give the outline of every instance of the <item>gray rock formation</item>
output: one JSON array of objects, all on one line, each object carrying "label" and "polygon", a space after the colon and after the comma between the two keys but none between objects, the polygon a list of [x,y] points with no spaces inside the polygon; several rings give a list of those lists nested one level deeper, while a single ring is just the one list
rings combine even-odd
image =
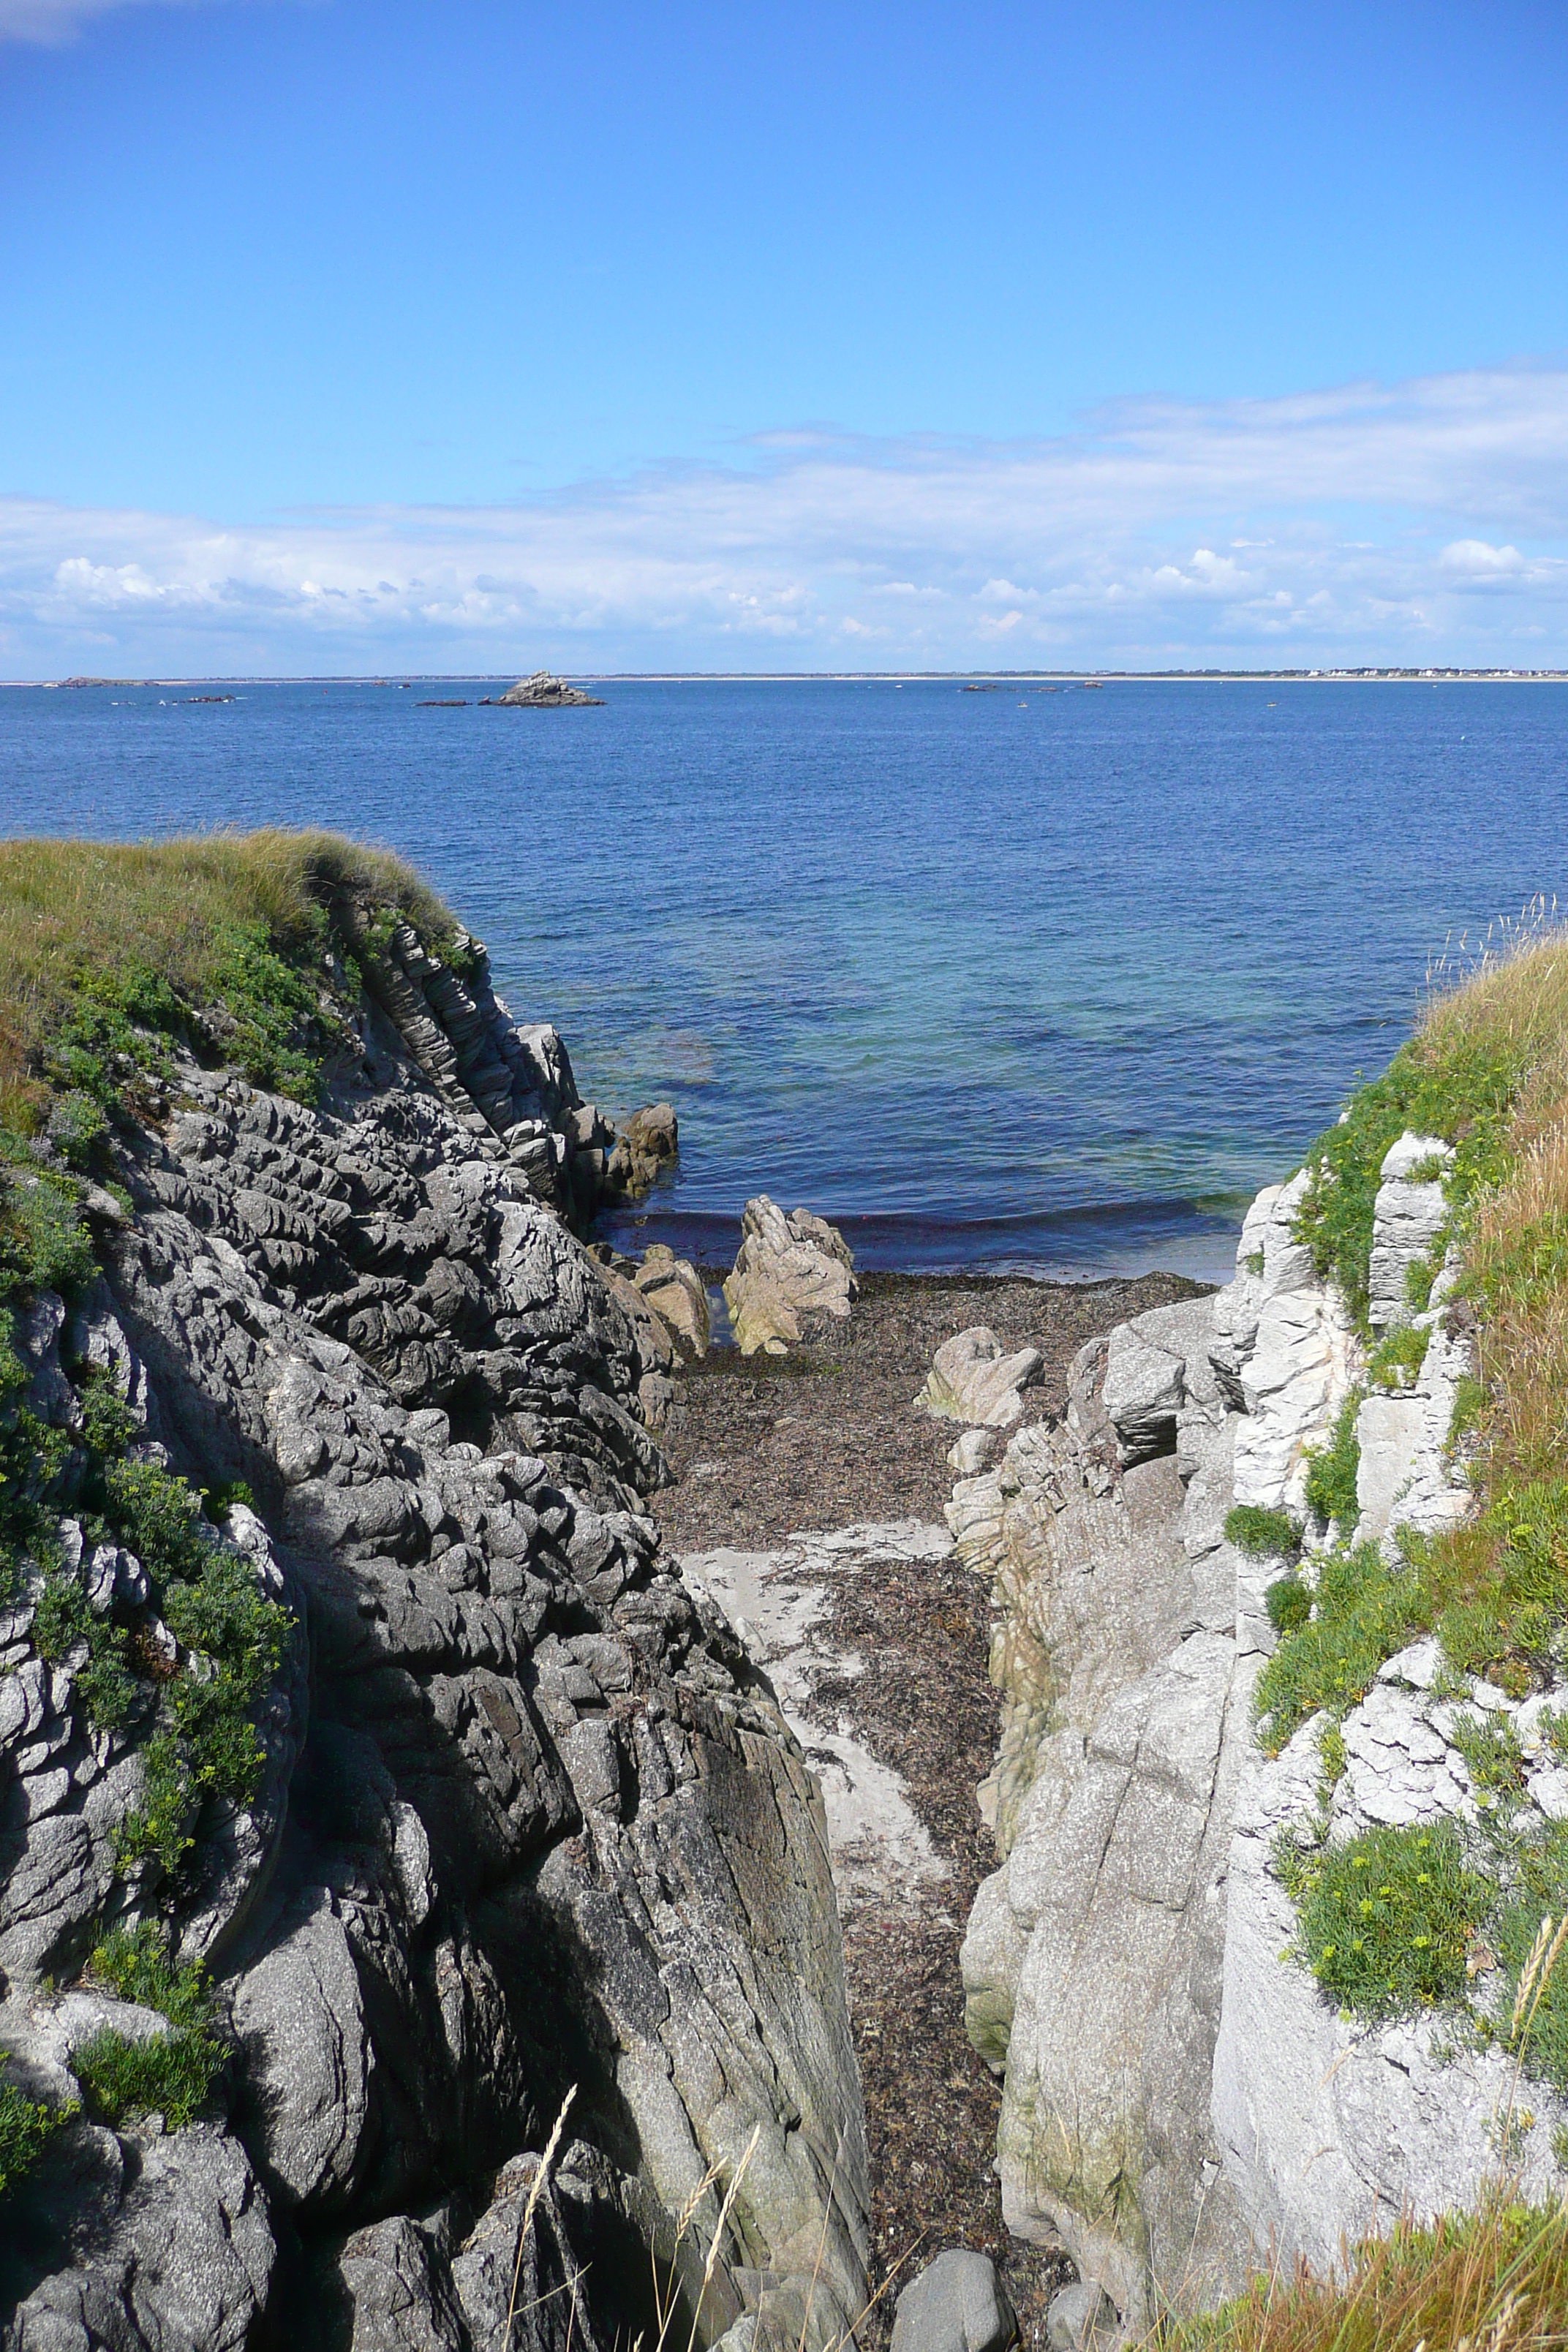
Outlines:
[{"label": "gray rock formation", "polygon": [[[20,2088],[58,2105],[99,1996],[67,1992],[106,1928],[153,1920],[211,1970],[225,2062],[197,2121],[180,2130],[84,2116],[57,2132],[9,2211],[44,2216],[9,2252],[5,2352],[96,2345],[211,2351],[293,2335],[311,2347],[494,2347],[499,2278],[511,2290],[526,2186],[568,2088],[574,2136],[531,2218],[521,2265],[545,2299],[515,2336],[536,2352],[563,2352],[566,2312],[591,2352],[647,2326],[650,2250],[713,2339],[747,2311],[765,2341],[821,2346],[847,2326],[866,2292],[866,2154],[821,1798],[771,1690],[722,1618],[663,1557],[642,1500],[666,1473],[648,1424],[648,1387],[667,1360],[556,1211],[591,1196],[583,1112],[554,1033],[513,1028],[478,971],[462,977],[399,932],[372,964],[374,996],[315,1110],[181,1058],[163,1122],[124,1141],[134,1221],[102,1226],[102,1279],[76,1303],[39,1299],[25,1331],[33,1408],[61,1431],[78,1426],[89,1372],[109,1379],[142,1423],[142,1452],[211,1492],[242,1479],[252,1496],[203,1527],[228,1577],[283,1604],[292,1630],[255,1718],[264,1765],[248,1802],[187,1790],[188,1852],[171,1863],[116,1843],[149,1789],[143,1699],[121,1730],[95,1730],[83,1685],[87,1643],[47,1663],[32,1643],[35,1595],[0,1623],[0,2036]],[[186,1691],[201,1666],[163,1622],[138,1560],[62,1523],[59,1571]],[[758,2141],[722,2231],[720,2200],[753,2131]]]},{"label": "gray rock formation", "polygon": [[567,683],[563,678],[542,669],[519,681],[499,697],[488,698],[497,707],[553,708],[572,706],[601,706],[603,701]]},{"label": "gray rock formation", "polygon": [[612,1185],[634,1197],[646,1194],[663,1168],[673,1165],[679,1158],[679,1122],[674,1108],[666,1101],[633,1111],[621,1131],[607,1172]]},{"label": "gray rock formation", "polygon": [[[1500,2050],[1469,2048],[1436,2018],[1379,2026],[1341,2018],[1291,1950],[1296,1915],[1273,1865],[1279,1835],[1301,1833],[1320,1805],[1321,1717],[1303,1726],[1272,1760],[1254,1737],[1251,1692],[1274,1635],[1263,1596],[1280,1562],[1246,1558],[1224,1538],[1233,1501],[1305,1518],[1306,1471],[1366,1369],[1349,1314],[1293,1234],[1301,1179],[1260,1194],[1244,1223],[1235,1281],[1213,1297],[1138,1318],[1080,1353],[1063,1423],[1019,1430],[994,1467],[957,1483],[948,1515],[962,1559],[993,1581],[999,1609],[992,1669],[1005,1698],[999,1760],[981,1800],[993,1809],[1003,1866],[979,1891],[962,1955],[972,2038],[1005,2078],[997,2158],[1008,2224],[1024,2236],[1062,2243],[1136,2335],[1164,2304],[1202,2305],[1237,2288],[1259,2257],[1331,2266],[1342,2244],[1409,2209],[1425,2217],[1472,2200],[1496,2164],[1512,2063]],[[1363,1534],[1391,1549],[1401,1528],[1448,1526],[1468,1508],[1463,1451],[1448,1444],[1457,1386],[1474,1361],[1467,1315],[1448,1307],[1452,1267],[1433,1285],[1431,1308],[1412,1317],[1404,1276],[1441,1234],[1441,1184],[1410,1177],[1438,1148],[1409,1136],[1389,1153],[1376,1206],[1384,1311],[1428,1333],[1421,1368],[1403,1392],[1363,1396],[1357,1411]],[[1568,1814],[1568,1780],[1540,1729],[1552,1693],[1515,1706],[1485,1683],[1443,1697],[1430,1641],[1393,1657],[1341,1727],[1346,1763],[1328,1801],[1331,1844],[1378,1825],[1475,1819],[1475,1792],[1458,1740],[1484,1718],[1510,1727],[1525,1760],[1521,1830]],[[1508,2158],[1529,2194],[1546,2194],[1568,2105],[1532,2082],[1528,2112],[1514,2104]]]},{"label": "gray rock formation", "polygon": [[836,1228],[801,1207],[784,1215],[766,1195],[760,1195],[744,1204],[741,1249],[722,1289],[737,1345],[742,1353],[782,1353],[802,1337],[803,1322],[817,1315],[847,1318],[856,1288],[851,1254]]},{"label": "gray rock formation", "polygon": [[915,1403],[931,1415],[985,1428],[1004,1428],[1015,1424],[1023,1414],[1022,1391],[1037,1381],[1044,1362],[1039,1351],[1028,1347],[1007,1355],[994,1334],[984,1327],[975,1327],[955,1335],[936,1350],[931,1374]]},{"label": "gray rock formation", "polygon": [[990,2257],[966,2249],[951,2249],[924,2268],[898,2296],[892,2336],[892,2352],[1004,2352],[1016,2336],[1016,2321]]}]

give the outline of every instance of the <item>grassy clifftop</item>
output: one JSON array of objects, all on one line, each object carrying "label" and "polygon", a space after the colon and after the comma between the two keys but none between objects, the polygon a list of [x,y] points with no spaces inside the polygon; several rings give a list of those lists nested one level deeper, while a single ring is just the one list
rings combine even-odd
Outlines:
[{"label": "grassy clifftop", "polygon": [[328,833],[266,830],[132,845],[35,838],[0,842],[0,1122],[16,1133],[38,1133],[60,1094],[81,1091],[102,1101],[147,1061],[150,1039],[179,1038],[233,1060],[259,1082],[307,1093],[331,1035],[349,958],[403,918],[432,946],[449,956],[459,935],[455,918],[402,860]]}]

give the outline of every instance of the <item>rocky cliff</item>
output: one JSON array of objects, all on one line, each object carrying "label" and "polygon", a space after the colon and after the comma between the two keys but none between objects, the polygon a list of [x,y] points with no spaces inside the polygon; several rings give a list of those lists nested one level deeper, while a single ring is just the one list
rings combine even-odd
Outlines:
[{"label": "rocky cliff", "polygon": [[688,2339],[829,2344],[849,2327],[866,2291],[865,2148],[820,1796],[766,1683],[719,1615],[665,1559],[641,1502],[665,1473],[655,1436],[668,1352],[637,1294],[593,1262],[566,1222],[606,1182],[616,1139],[578,1096],[555,1033],[511,1022],[472,941],[444,956],[405,919],[352,926],[366,988],[334,950],[333,1043],[310,1104],[247,1081],[221,1054],[163,1042],[94,1132],[94,1181],[73,1180],[65,1114],[12,1167],[11,1207],[68,1227],[58,1284],[16,1287],[0,1404],[10,1582],[0,1636],[0,2273],[7,2352],[261,2346],[494,2347]]},{"label": "rocky cliff", "polygon": [[1500,1684],[1457,1666],[1435,1639],[1429,1544],[1474,1512],[1460,1406],[1476,1372],[1474,1310],[1454,1294],[1445,1140],[1406,1133],[1374,1165],[1365,1317],[1317,1266],[1300,1228],[1309,1176],[1260,1194],[1244,1225],[1235,1280],[1214,1297],[1144,1315],[1083,1350],[1064,1420],[1022,1430],[994,1470],[958,1483],[949,1515],[963,1559],[993,1581],[998,1610],[992,1668],[1005,1696],[1002,1748],[981,1801],[994,1811],[1003,1864],[976,1900],[963,1955],[972,2037],[1005,2078],[997,2158],[1010,2227],[1068,2248],[1137,2331],[1163,2311],[1210,2305],[1272,2259],[1331,2269],[1347,2243],[1399,2216],[1466,2207],[1500,2173],[1534,2196],[1560,2183],[1568,2151],[1562,2051],[1526,2050],[1516,2003],[1524,1952],[1559,1888],[1568,1783],[1553,1738],[1563,1675],[1549,1628]]}]

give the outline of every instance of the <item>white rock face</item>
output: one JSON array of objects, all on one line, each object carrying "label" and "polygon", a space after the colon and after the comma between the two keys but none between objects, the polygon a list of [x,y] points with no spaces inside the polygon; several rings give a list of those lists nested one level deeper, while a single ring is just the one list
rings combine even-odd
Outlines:
[{"label": "white rock face", "polygon": [[974,1327],[947,1340],[935,1353],[931,1372],[916,1402],[929,1413],[981,1427],[1001,1428],[1013,1425],[1023,1416],[1022,1391],[1037,1381],[1044,1360],[1037,1350],[1027,1348],[1007,1355],[997,1337],[985,1327]]},{"label": "white rock face", "polygon": [[1237,1503],[1304,1513],[1307,1446],[1325,1436],[1351,1386],[1356,1348],[1352,1325],[1340,1299],[1314,1276],[1310,1253],[1293,1239],[1293,1220],[1308,1187],[1304,1171],[1287,1185],[1261,1192],[1243,1226],[1237,1280],[1215,1303],[1215,1365],[1244,1412],[1237,1433],[1234,1492]]},{"label": "white rock face", "polygon": [[1369,1319],[1377,1329],[1408,1319],[1405,1287],[1408,1270],[1427,1256],[1447,1217],[1441,1173],[1414,1180],[1413,1171],[1435,1164],[1444,1170],[1453,1159],[1453,1147],[1444,1140],[1405,1132],[1391,1146],[1382,1164],[1369,1269]]},{"label": "white rock face", "polygon": [[[1271,1761],[1253,1736],[1252,1686],[1276,1641],[1263,1601],[1279,1561],[1247,1559],[1223,1539],[1233,1501],[1305,1515],[1306,1470],[1366,1370],[1354,1326],[1291,1232],[1306,1179],[1260,1193],[1245,1223],[1235,1281],[1213,1298],[1134,1320],[1079,1355],[1064,1423],[1019,1430],[994,1468],[959,1482],[947,1515],[963,1560],[993,1579],[999,1612],[992,1669],[1005,1694],[1001,1751],[987,1788],[1005,1864],[980,1889],[963,1950],[970,2034],[1005,2079],[997,2163],[1008,2225],[1022,2235],[1066,2242],[1085,2279],[1107,2291],[1134,2335],[1168,2294],[1202,2303],[1233,2290],[1260,2257],[1331,2266],[1352,2238],[1410,2208],[1426,2216],[1470,2199],[1497,2167],[1498,2129],[1514,2087],[1511,2060],[1449,2047],[1441,2018],[1375,2027],[1341,2020],[1291,1947],[1298,1921],[1269,1860],[1276,1835],[1317,1815],[1323,1769],[1315,1718]],[[1342,1727],[1346,1764],[1329,1801],[1331,1843],[1380,1826],[1475,1821],[1479,1796],[1458,1742],[1484,1717],[1514,1725],[1536,1827],[1568,1815],[1568,1774],[1542,1730],[1544,1699],[1518,1708],[1486,1684],[1455,1702],[1429,1637],[1392,1657]],[[1358,1411],[1363,1528],[1393,1557],[1401,1528],[1438,1529],[1464,1514],[1469,1495],[1448,1443],[1458,1382],[1473,1366],[1465,1318],[1447,1308],[1452,1266],[1433,1286],[1426,1359],[1408,1391],[1367,1398]],[[1411,1184],[1410,1171],[1441,1148],[1412,1135],[1389,1153],[1376,1208],[1384,1301],[1440,1228],[1441,1185]],[[1568,2122],[1568,2105],[1533,2081],[1511,2143],[1529,2194],[1552,2186],[1552,2130]]]}]

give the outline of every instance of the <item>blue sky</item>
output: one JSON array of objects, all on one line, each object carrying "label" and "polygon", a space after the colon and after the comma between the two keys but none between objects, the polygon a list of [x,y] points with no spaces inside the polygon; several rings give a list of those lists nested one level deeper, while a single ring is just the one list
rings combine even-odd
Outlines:
[{"label": "blue sky", "polygon": [[1532,5],[1212,5],[543,8],[461,1],[439,12],[352,0],[0,0],[0,676],[86,668],[759,667],[1410,659],[1568,664],[1568,13]]}]

